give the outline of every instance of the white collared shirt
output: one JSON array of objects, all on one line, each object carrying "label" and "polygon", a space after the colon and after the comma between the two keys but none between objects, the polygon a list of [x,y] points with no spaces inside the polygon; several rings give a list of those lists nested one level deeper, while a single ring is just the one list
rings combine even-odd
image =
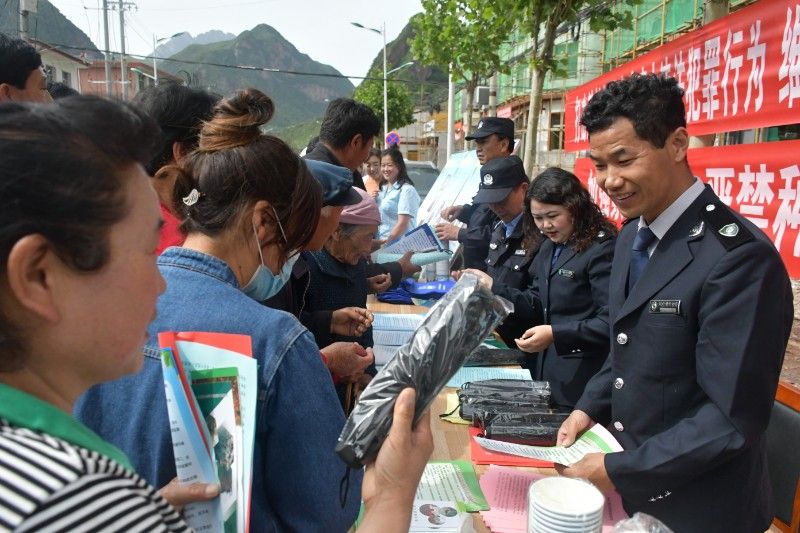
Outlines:
[{"label": "white collared shirt", "polygon": [[645,221],[643,217],[639,217],[638,228],[649,227],[657,239],[655,242],[648,247],[648,257],[652,256],[653,253],[658,244],[678,219],[700,195],[706,187],[699,178],[695,177],[694,183],[685,191],[669,206],[649,225]]}]

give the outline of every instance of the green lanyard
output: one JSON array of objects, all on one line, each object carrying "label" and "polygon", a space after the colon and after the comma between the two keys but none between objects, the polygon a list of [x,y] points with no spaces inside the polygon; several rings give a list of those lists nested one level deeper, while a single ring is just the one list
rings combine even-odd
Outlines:
[{"label": "green lanyard", "polygon": [[70,415],[54,406],[31,395],[0,382],[0,418],[4,418],[13,425],[26,428],[64,440],[78,446],[94,451],[112,459],[132,472],[134,471],[127,456],[120,450],[104,440],[91,430],[79,422]]}]

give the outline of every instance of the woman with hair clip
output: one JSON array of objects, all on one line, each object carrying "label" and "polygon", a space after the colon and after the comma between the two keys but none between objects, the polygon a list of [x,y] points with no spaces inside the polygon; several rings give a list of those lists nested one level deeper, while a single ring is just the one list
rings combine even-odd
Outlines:
[{"label": "woman with hair clip", "polygon": [[417,213],[421,200],[407,172],[403,156],[395,145],[381,152],[381,173],[386,181],[381,187],[376,199],[380,211],[381,221],[378,232],[378,239],[384,243],[398,238],[414,227]]},{"label": "woman with hair clip", "polygon": [[288,278],[299,253],[312,239],[321,211],[321,189],[304,164],[282,140],[260,132],[275,112],[271,98],[252,88],[218,102],[211,119],[203,124],[197,149],[186,157],[177,169],[173,208],[183,221],[181,228],[187,236],[183,246],[166,249],[157,261],[168,288],[159,299],[157,318],[149,327],[144,370],[128,380],[93,389],[85,399],[91,410],[82,409],[81,416],[132,456],[133,462],[157,485],[176,476],[158,352],[157,333],[165,331],[204,331],[250,335],[259,373],[251,523],[252,530],[345,531],[353,524],[359,510],[362,471],[348,469],[333,451],[345,420],[329,374],[311,334],[291,315],[261,305],[281,288]]},{"label": "woman with hair clip", "polygon": [[527,241],[524,247],[545,237],[529,269],[531,283],[526,290],[518,290],[499,284],[492,286],[491,278],[479,271],[469,270],[482,277],[495,293],[510,300],[516,310],[504,322],[503,327],[523,333],[515,341],[519,349],[529,353],[527,364],[533,379],[550,381],[553,403],[565,407],[573,407],[582,394],[588,380],[600,369],[609,352],[608,291],[611,266],[617,230],[591,199],[588,192],[573,174],[559,168],[548,168],[533,180],[527,192],[524,221]]}]

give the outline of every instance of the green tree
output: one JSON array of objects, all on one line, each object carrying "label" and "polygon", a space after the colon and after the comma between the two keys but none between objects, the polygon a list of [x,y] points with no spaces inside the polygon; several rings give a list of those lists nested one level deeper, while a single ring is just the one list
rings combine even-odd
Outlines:
[{"label": "green tree", "polygon": [[[530,53],[531,77],[530,103],[526,135],[524,159],[526,172],[531,176],[537,163],[538,119],[542,103],[542,92],[546,74],[550,71],[557,70],[558,61],[552,56],[558,28],[564,24],[587,20],[592,31],[611,30],[621,27],[630,29],[632,21],[631,11],[615,9],[615,3],[611,3],[606,0],[495,0],[495,8],[517,21],[519,27],[530,34],[532,45]],[[638,4],[642,0],[624,0],[624,3],[632,6]]]},{"label": "green tree", "polygon": [[[409,91],[403,82],[394,81],[389,77],[387,87],[388,121],[389,131],[402,127],[413,122],[413,114],[414,108]],[[382,71],[371,70],[367,78],[354,90],[353,99],[369,106],[381,120],[383,125],[383,88]],[[388,64],[386,70],[390,70]]]},{"label": "green tree", "polygon": [[496,72],[508,72],[508,66],[500,59],[500,46],[513,28],[514,21],[493,2],[478,0],[422,0],[423,13],[412,20],[416,34],[412,44],[412,53],[422,65],[434,65],[450,70],[455,81],[463,82],[467,98],[467,111],[464,122],[465,131],[471,131],[472,108],[475,90],[481,78],[490,76]]}]

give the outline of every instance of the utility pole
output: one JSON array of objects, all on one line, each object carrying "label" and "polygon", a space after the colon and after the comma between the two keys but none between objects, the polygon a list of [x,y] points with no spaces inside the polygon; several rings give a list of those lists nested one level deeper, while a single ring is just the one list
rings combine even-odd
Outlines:
[{"label": "utility pole", "polygon": [[29,24],[28,17],[29,13],[37,13],[37,0],[19,0],[19,38],[26,41],[29,39]]},{"label": "utility pole", "polygon": [[497,74],[495,73],[490,77],[489,82],[488,116],[492,117],[496,117],[497,103]]},{"label": "utility pole", "polygon": [[120,43],[121,49],[120,64],[122,97],[123,101],[127,101],[128,97],[128,93],[127,89],[128,85],[128,81],[126,69],[125,56],[125,35],[124,31],[125,27],[124,18],[125,4],[124,0],[119,0],[119,10],[120,32]]},{"label": "utility pole", "polygon": [[109,39],[108,16],[108,0],[103,0],[103,9],[102,7],[103,15],[104,41],[104,66],[106,90],[106,96],[110,98],[112,95],[112,85],[111,66],[110,61],[111,57]]},{"label": "utility pole", "polygon": [[454,136],[453,126],[454,114],[454,86],[452,72],[452,64],[448,70],[448,93],[447,126],[446,156],[448,161],[453,152]]}]

